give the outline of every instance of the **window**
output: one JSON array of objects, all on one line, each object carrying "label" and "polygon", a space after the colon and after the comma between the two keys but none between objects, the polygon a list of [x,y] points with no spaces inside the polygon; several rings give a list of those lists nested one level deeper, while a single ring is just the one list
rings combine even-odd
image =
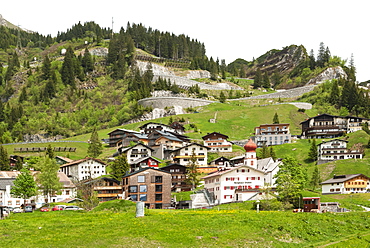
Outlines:
[{"label": "window", "polygon": [[162,176],[155,176],[155,183],[162,183]]},{"label": "window", "polygon": [[147,186],[145,185],[140,185],[139,188],[139,192],[147,192]]},{"label": "window", "polygon": [[130,197],[132,201],[137,201],[137,195],[135,194],[133,195],[129,195],[129,197]]},{"label": "window", "polygon": [[155,194],[155,201],[162,201],[162,194]]},{"label": "window", "polygon": [[162,192],[162,185],[155,185],[155,192]]},{"label": "window", "polygon": [[147,201],[147,195],[145,194],[140,194],[140,201]]},{"label": "window", "polygon": [[156,203],[155,205],[155,209],[162,209],[162,204],[160,203]]},{"label": "window", "polygon": [[143,175],[139,175],[137,179],[138,181],[138,183],[144,183],[145,181],[145,176]]},{"label": "window", "polygon": [[255,180],[255,177],[251,177],[251,180]]},{"label": "window", "polygon": [[170,169],[170,172],[174,172],[174,169]]},{"label": "window", "polygon": [[20,205],[20,201],[18,199],[16,202],[16,205]]},{"label": "window", "polygon": [[137,186],[129,186],[129,193],[137,193]]},{"label": "window", "polygon": [[66,194],[65,192],[66,195],[70,195],[70,190],[66,190]]}]

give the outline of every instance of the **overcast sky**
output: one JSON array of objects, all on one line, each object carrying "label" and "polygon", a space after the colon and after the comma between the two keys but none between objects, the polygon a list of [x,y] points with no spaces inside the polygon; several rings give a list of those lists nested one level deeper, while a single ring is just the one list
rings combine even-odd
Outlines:
[{"label": "overcast sky", "polygon": [[121,27],[126,27],[127,22],[134,23],[141,23],[145,26],[179,35],[184,34],[205,44],[207,56],[226,60],[227,65],[239,57],[249,61],[272,49],[280,49],[293,44],[306,46],[308,54],[312,48],[316,56],[321,41],[328,46],[332,54],[348,60],[353,53],[355,65],[357,69],[357,80],[365,81],[370,79],[370,71],[367,65],[370,55],[370,46],[366,43],[368,39],[368,2],[361,0],[348,1],[340,0],[312,0],[308,1],[286,0],[262,0],[258,1],[244,0],[188,0],[184,1],[166,0],[145,0],[137,1],[115,0],[106,1],[98,0],[66,0],[62,1],[38,0],[20,0],[16,1],[5,1],[0,4],[0,14],[7,20],[16,25],[45,35],[50,34],[54,36],[60,31],[65,31],[73,25],[79,22],[93,21],[103,27],[112,27],[112,17],[114,21],[114,31],[118,32]]}]

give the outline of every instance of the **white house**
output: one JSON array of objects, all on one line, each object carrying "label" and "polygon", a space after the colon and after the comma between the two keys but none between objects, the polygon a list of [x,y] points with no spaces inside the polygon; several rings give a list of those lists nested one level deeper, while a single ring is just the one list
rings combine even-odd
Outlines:
[{"label": "white house", "polygon": [[209,148],[203,145],[195,143],[192,143],[172,151],[171,156],[172,159],[174,163],[179,163],[177,164],[185,165],[189,164],[189,162],[192,156],[195,156],[197,164],[201,167],[207,167],[207,160],[208,152]]},{"label": "white house", "polygon": [[363,193],[370,192],[370,178],[362,174],[350,174],[348,175],[341,175],[335,176],[332,178],[321,183],[322,187],[322,194],[342,194],[359,193]]},{"label": "white house", "polygon": [[327,141],[317,145],[318,147],[318,160],[326,162],[335,160],[346,159],[361,159],[363,158],[363,154],[361,150],[359,149],[351,150],[347,149],[347,145],[348,141],[339,139],[335,139],[333,140]]},{"label": "white house", "polygon": [[212,132],[202,137],[203,141],[204,141],[204,145],[210,148],[210,152],[232,152],[232,143],[228,141],[227,142],[228,136],[217,132]]},{"label": "white house", "polygon": [[[14,181],[20,173],[19,171],[0,171],[0,205],[3,205],[11,207],[19,207],[23,204],[29,204],[34,203],[38,207],[39,207],[46,202],[42,192],[38,195],[29,199],[26,199],[26,202],[24,202],[24,199],[16,198],[11,195],[11,189],[14,185]],[[76,187],[68,177],[62,172],[58,172],[59,181],[63,184],[61,191],[58,195],[51,196],[50,201],[52,202],[60,202],[67,199],[74,198],[76,195]],[[34,177],[39,172],[32,172]]]},{"label": "white house", "polygon": [[236,201],[245,201],[253,198],[257,198],[260,193],[260,189],[266,186],[274,187],[275,183],[274,175],[278,172],[281,161],[275,161],[271,158],[257,160],[255,148],[257,148],[256,144],[250,139],[244,147],[246,152],[244,156],[238,158],[233,166],[219,166],[217,172],[212,173],[207,176],[203,177],[205,189],[214,194],[215,199],[218,204],[226,203]]},{"label": "white house", "polygon": [[78,181],[87,179],[91,178],[93,179],[102,176],[102,175],[106,175],[106,164],[102,161],[98,159],[94,158],[90,158],[89,157],[82,159],[78,160],[65,164],[61,165],[59,171],[64,173],[70,178],[73,180],[78,180]]},{"label": "white house", "polygon": [[143,144],[139,143],[131,147],[122,147],[118,148],[118,154],[117,152],[114,156],[118,155],[119,154],[126,154],[127,160],[129,164],[131,164],[135,162],[137,160],[146,157],[152,156],[152,153],[154,150],[148,146],[147,146]]}]

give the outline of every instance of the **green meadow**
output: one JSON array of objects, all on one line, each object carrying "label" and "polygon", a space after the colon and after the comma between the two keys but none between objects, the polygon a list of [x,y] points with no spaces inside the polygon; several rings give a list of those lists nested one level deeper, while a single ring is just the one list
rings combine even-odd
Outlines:
[{"label": "green meadow", "polygon": [[316,213],[269,212],[249,210],[242,204],[232,205],[224,205],[220,208],[195,210],[146,210],[145,216],[141,218],[135,218],[135,206],[133,202],[117,201],[100,204],[98,208],[90,212],[74,211],[41,212],[13,214],[8,218],[0,221],[0,247],[135,247],[256,247],[317,247],[329,245],[325,247],[339,247],[337,242],[353,245],[349,247],[366,247],[369,243],[370,232],[369,213],[364,212],[332,213],[314,214]]}]

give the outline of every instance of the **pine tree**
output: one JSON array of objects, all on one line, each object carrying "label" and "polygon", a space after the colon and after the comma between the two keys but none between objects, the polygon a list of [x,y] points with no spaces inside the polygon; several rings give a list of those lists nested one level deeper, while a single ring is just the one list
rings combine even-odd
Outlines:
[{"label": "pine tree", "polygon": [[74,53],[72,47],[68,47],[66,52],[64,60],[62,65],[61,72],[61,76],[62,80],[65,85],[69,85],[73,87],[74,88],[75,87],[75,83],[76,71],[75,67],[76,65],[76,61],[75,63],[76,58]]},{"label": "pine tree", "polygon": [[279,118],[277,113],[275,112],[273,119],[273,124],[279,124]]},{"label": "pine tree", "polygon": [[223,92],[222,90],[219,97],[221,103],[225,103],[226,101],[226,97],[224,93]]},{"label": "pine tree", "polygon": [[271,87],[270,79],[268,74],[267,71],[266,71],[263,76],[263,82],[262,86],[267,89]]},{"label": "pine tree", "polygon": [[262,86],[262,81],[263,81],[262,77],[262,73],[260,69],[258,68],[256,72],[254,80],[253,85],[254,88],[258,88]]},{"label": "pine tree", "polygon": [[87,154],[89,157],[96,158],[102,153],[103,148],[101,143],[99,139],[98,133],[94,130],[91,135],[87,152]]},{"label": "pine tree", "polygon": [[8,154],[6,149],[1,145],[0,146],[0,170],[3,171],[8,171],[10,170],[10,166]]},{"label": "pine tree", "polygon": [[55,157],[54,150],[51,146],[50,144],[49,144],[46,150],[45,156],[49,157],[50,159],[54,159]]},{"label": "pine tree", "polygon": [[269,153],[271,158],[275,161],[277,158],[275,151],[274,152],[273,146],[270,146],[270,150]]},{"label": "pine tree", "polygon": [[314,138],[311,143],[311,146],[309,150],[308,156],[309,160],[314,161],[316,161],[318,156],[317,145],[316,146],[316,141]]},{"label": "pine tree", "polygon": [[320,180],[320,174],[318,168],[318,166],[316,165],[312,175],[311,182],[310,181],[313,190],[314,190],[319,186]]},{"label": "pine tree", "polygon": [[35,181],[29,170],[28,170],[24,168],[22,169],[21,169],[20,173],[17,177],[13,182],[14,186],[11,189],[11,195],[18,198],[22,198],[25,204],[26,200],[33,196],[37,196],[37,186]]},{"label": "pine tree", "polygon": [[126,154],[121,154],[110,164],[111,172],[112,177],[117,180],[121,181],[123,176],[129,171],[130,167],[130,166],[127,161]]},{"label": "pine tree", "polygon": [[194,152],[195,151],[193,151],[186,169],[187,173],[187,177],[186,181],[192,185],[192,190],[196,190],[195,189],[199,184],[200,180],[199,177],[200,173],[198,171],[198,165],[196,156]]},{"label": "pine tree", "polygon": [[340,103],[340,95],[339,88],[337,80],[333,80],[332,85],[332,87],[330,93],[330,103],[338,108]]},{"label": "pine tree", "polygon": [[48,56],[45,56],[43,63],[42,70],[42,79],[45,80],[50,79],[51,77],[51,64],[50,60]]},{"label": "pine tree", "polygon": [[92,57],[88,49],[86,48],[85,47],[84,55],[82,59],[81,64],[84,69],[85,74],[86,73],[90,72],[94,70],[94,62]]}]

